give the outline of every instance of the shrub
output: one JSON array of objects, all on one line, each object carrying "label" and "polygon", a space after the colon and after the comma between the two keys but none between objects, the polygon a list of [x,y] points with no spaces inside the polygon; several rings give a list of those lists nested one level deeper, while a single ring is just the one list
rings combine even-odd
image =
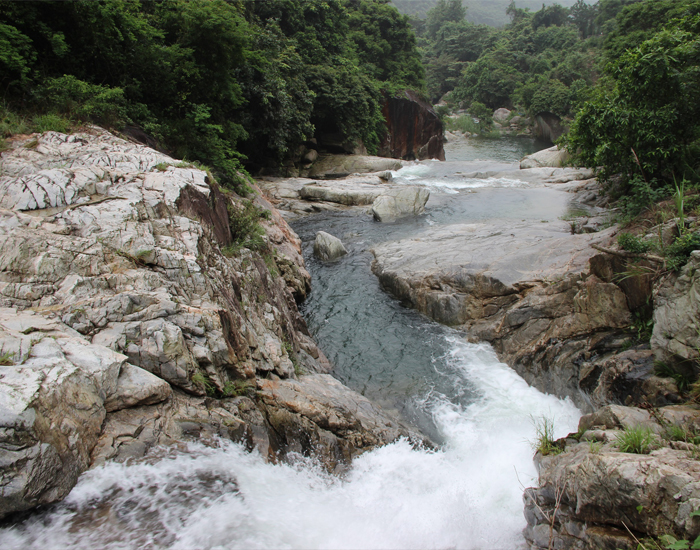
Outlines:
[{"label": "shrub", "polygon": [[71,121],[57,114],[46,114],[33,117],[32,121],[34,125],[34,130],[41,133],[48,131],[53,131],[63,133],[70,133],[72,125]]},{"label": "shrub", "polygon": [[649,427],[638,426],[631,428],[626,428],[616,436],[616,445],[621,452],[639,454],[647,454],[660,446],[659,440]]},{"label": "shrub", "polygon": [[619,234],[617,238],[618,244],[622,249],[632,253],[641,254],[648,252],[651,248],[651,243],[643,240],[640,237],[624,232]]},{"label": "shrub", "polygon": [[271,213],[255,205],[252,201],[244,199],[237,204],[231,203],[228,208],[229,214],[229,226],[232,234],[233,242],[222,250],[226,256],[231,256],[237,253],[240,249],[245,248],[255,251],[266,250],[267,244],[264,238],[265,233],[262,227],[259,223],[259,219],[268,219]]},{"label": "shrub", "polygon": [[676,239],[671,245],[666,248],[666,264],[669,269],[675,271],[679,271],[687,262],[691,252],[700,248],[700,232],[686,233]]}]

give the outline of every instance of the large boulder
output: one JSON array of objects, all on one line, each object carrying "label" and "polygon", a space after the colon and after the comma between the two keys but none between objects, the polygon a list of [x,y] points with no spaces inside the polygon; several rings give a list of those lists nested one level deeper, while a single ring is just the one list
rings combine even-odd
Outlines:
[{"label": "large boulder", "polygon": [[443,126],[439,117],[430,104],[424,101],[413,91],[408,90],[386,99],[383,106],[383,112],[387,125],[387,133],[384,141],[380,146],[380,155],[408,160],[436,158],[434,159],[445,160],[445,155],[443,147]]},{"label": "large boulder", "polygon": [[396,189],[379,196],[374,202],[372,206],[372,214],[377,221],[384,222],[389,222],[394,221],[399,218],[423,213],[430,194],[426,188],[420,187],[406,187],[404,188]]},{"label": "large boulder", "polygon": [[500,108],[495,110],[493,114],[493,120],[500,124],[505,124],[508,120],[509,116],[511,115],[511,111],[505,108]]},{"label": "large boulder", "polygon": [[520,163],[520,168],[524,169],[546,167],[558,168],[564,166],[569,159],[569,155],[567,149],[561,149],[557,146],[553,146],[523,158]]},{"label": "large boulder", "polygon": [[[535,458],[539,474],[538,486],[526,490],[524,495],[526,526],[524,533],[533,550],[552,548],[564,550],[637,549],[637,541],[632,534],[639,538],[672,535],[680,539],[693,540],[700,534],[700,518],[694,514],[700,509],[700,464],[692,452],[695,446],[681,441],[666,441],[654,435],[646,455],[620,451],[618,439],[623,433],[622,428],[640,427],[663,432],[660,424],[646,410],[614,406],[582,418],[576,438],[557,441],[563,453],[544,456],[538,453]],[[700,416],[700,410],[686,406],[669,406],[653,412],[665,425],[686,428],[697,427]]]},{"label": "large boulder", "polygon": [[313,165],[309,172],[309,177],[340,177],[358,173],[363,174],[391,170],[398,170],[405,164],[395,158],[386,158],[363,155],[330,155],[322,155]]},{"label": "large boulder", "polygon": [[336,237],[328,233],[321,231],[317,232],[314,244],[314,254],[320,259],[326,261],[331,261],[347,254],[347,251],[340,240]]}]

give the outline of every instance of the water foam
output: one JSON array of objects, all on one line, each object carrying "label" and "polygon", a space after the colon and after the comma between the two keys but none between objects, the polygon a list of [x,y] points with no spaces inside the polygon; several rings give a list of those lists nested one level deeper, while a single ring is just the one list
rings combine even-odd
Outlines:
[{"label": "water foam", "polygon": [[454,193],[464,189],[493,188],[520,188],[529,187],[528,183],[515,178],[499,177],[474,178],[451,174],[440,177],[430,177],[435,175],[435,169],[427,164],[412,164],[393,172],[394,182],[400,184],[421,185],[447,193]]},{"label": "water foam", "polygon": [[337,479],[309,460],[300,459],[294,464],[266,464],[257,453],[247,453],[238,445],[224,442],[215,450],[193,443],[186,452],[168,452],[162,457],[133,465],[109,464],[85,473],[66,501],[51,512],[37,516],[22,525],[0,531],[0,547],[7,548],[178,548],[449,548],[513,550],[524,545],[520,533],[524,525],[520,482],[529,486],[535,478],[530,440],[534,438],[533,418],[545,416],[553,419],[559,436],[574,430],[580,413],[571,403],[547,396],[528,386],[515,372],[500,362],[487,344],[467,344],[456,336],[449,336],[449,351],[439,376],[449,376],[457,386],[468,384],[483,396],[469,405],[457,405],[434,393],[423,396],[416,404],[430,411],[447,444],[439,451],[413,449],[407,441],[400,441],[359,456],[344,479]]}]

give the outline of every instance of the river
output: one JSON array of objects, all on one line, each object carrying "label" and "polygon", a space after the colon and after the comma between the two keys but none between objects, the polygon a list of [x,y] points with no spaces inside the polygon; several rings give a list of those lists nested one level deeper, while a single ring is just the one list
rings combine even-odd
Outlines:
[{"label": "river", "polygon": [[[214,449],[191,443],[187,451],[166,450],[146,461],[130,465],[112,463],[86,472],[64,502],[13,527],[0,530],[1,548],[275,548],[418,548],[513,549],[523,547],[522,489],[536,482],[532,445],[538,420],[553,419],[557,436],[575,431],[580,412],[570,403],[532,389],[509,367],[499,362],[489,345],[467,343],[459,332],[442,326],[405,307],[381,290],[370,270],[372,244],[416,234],[425,226],[479,219],[555,219],[566,211],[568,202],[563,192],[555,204],[538,200],[538,192],[517,179],[517,159],[539,147],[532,140],[505,138],[498,140],[471,140],[447,144],[447,162],[425,161],[395,172],[395,182],[427,185],[432,190],[425,216],[392,224],[377,224],[367,216],[331,212],[306,218],[292,224],[303,240],[304,253],[312,278],[312,292],[302,310],[314,336],[335,367],[334,376],[421,429],[439,445],[439,450],[414,449],[403,440],[360,456],[343,478],[332,477],[311,461],[301,458],[294,463],[273,465],[229,442]],[[320,228],[342,238],[350,254],[335,263],[321,263],[311,256],[312,239]],[[494,179],[467,175],[492,170],[511,170],[512,177]]]}]

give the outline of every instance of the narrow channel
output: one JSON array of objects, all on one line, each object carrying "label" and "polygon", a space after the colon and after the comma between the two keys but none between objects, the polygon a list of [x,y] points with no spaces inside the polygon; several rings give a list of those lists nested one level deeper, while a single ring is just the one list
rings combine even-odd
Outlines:
[{"label": "narrow channel", "polygon": [[[467,343],[463,335],[404,307],[382,290],[370,270],[372,245],[417,234],[427,226],[483,220],[555,219],[567,210],[566,194],[546,189],[530,189],[517,178],[517,160],[538,147],[530,140],[504,138],[499,140],[467,141],[447,146],[448,162],[418,162],[395,173],[395,181],[430,186],[431,196],[425,216],[393,224],[377,224],[368,216],[344,213],[325,213],[303,219],[292,225],[302,239],[313,291],[302,309],[313,334],[335,367],[334,376],[422,430],[440,446],[438,450],[416,449],[403,440],[360,456],[342,479],[328,475],[320,466],[300,457],[296,463],[273,465],[229,442],[216,449],[192,443],[186,452],[165,451],[162,456],[133,465],[111,463],[85,473],[66,501],[22,524],[0,531],[1,548],[307,548],[457,548],[490,550],[524,548],[522,490],[535,482],[536,473],[532,460],[536,421],[544,417],[554,420],[557,436],[575,430],[580,413],[572,404],[531,388],[509,367],[499,362],[489,345]],[[312,240],[319,229],[342,238],[350,254],[335,263],[322,263],[311,257]],[[491,178],[474,174],[512,169],[513,177]]]}]

